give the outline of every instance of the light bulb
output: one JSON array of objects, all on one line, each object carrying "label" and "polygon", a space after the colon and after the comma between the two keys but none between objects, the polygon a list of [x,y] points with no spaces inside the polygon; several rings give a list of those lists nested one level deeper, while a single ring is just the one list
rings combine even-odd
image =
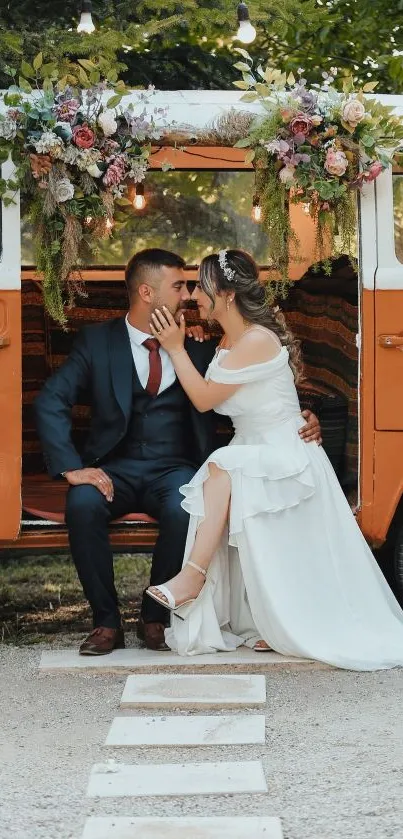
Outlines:
[{"label": "light bulb", "polygon": [[256,30],[249,21],[241,21],[237,32],[236,39],[240,41],[245,44],[251,43],[255,40],[256,36]]},{"label": "light bulb", "polygon": [[255,222],[259,223],[261,221],[262,217],[262,209],[259,200],[258,196],[255,196],[253,199],[252,214],[252,218]]},{"label": "light bulb", "polygon": [[303,211],[306,215],[310,214],[310,204],[309,202],[307,203],[303,203],[302,206]]},{"label": "light bulb", "polygon": [[136,189],[135,196],[133,200],[133,205],[136,210],[143,210],[146,204],[146,200],[144,194],[144,185],[140,183],[136,185]]},{"label": "light bulb", "polygon": [[246,44],[252,43],[256,37],[256,29],[252,25],[250,21],[248,7],[244,2],[239,2],[237,10],[237,16],[239,25],[238,30],[236,35],[236,39]]},{"label": "light bulb", "polygon": [[255,205],[252,210],[252,217],[254,221],[258,223],[261,221],[262,215],[262,210],[260,206],[261,205]]},{"label": "light bulb", "polygon": [[77,27],[77,32],[80,33],[92,34],[95,30],[95,26],[92,19],[92,5],[91,0],[83,0],[81,14],[79,23]]},{"label": "light bulb", "polygon": [[85,219],[85,221],[86,225],[90,226],[93,220],[93,218],[92,216],[87,216]]},{"label": "light bulb", "polygon": [[109,218],[107,218],[105,224],[106,230],[110,232],[112,230],[113,226],[113,220]]}]

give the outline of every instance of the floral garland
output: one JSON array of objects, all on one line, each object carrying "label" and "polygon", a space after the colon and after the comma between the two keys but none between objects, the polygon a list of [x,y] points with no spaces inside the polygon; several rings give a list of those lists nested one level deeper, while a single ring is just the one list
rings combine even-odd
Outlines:
[{"label": "floral garland", "polygon": [[299,245],[290,226],[288,201],[305,204],[304,208],[317,222],[316,258],[319,263],[330,254],[343,252],[352,255],[356,221],[356,193],[364,184],[374,180],[391,164],[394,152],[403,137],[403,123],[392,115],[392,109],[364,95],[374,90],[376,83],[370,82],[358,91],[354,91],[351,79],[344,79],[342,93],[334,89],[334,75],[324,74],[324,83],[316,89],[308,90],[301,69],[297,79],[280,71],[259,66],[254,74],[252,60],[246,50],[238,49],[244,60],[234,66],[243,73],[243,79],[234,83],[238,88],[248,91],[242,97],[243,102],[260,102],[264,115],[253,120],[247,135],[236,143],[236,147],[247,148],[246,161],[253,162],[256,172],[256,195],[253,203],[261,205],[263,223],[268,231],[270,255],[274,267],[278,270],[286,293],[290,244]]},{"label": "floral garland", "polygon": [[[116,208],[131,205],[133,186],[144,181],[153,141],[178,142],[178,133],[167,121],[167,109],[152,106],[153,87],[139,95],[125,107],[120,100],[129,92],[114,70],[94,61],[79,59],[72,72],[59,81],[56,65],[44,64],[40,53],[30,66],[24,61],[18,85],[12,85],[4,96],[5,111],[0,112],[0,165],[11,156],[16,168],[12,180],[0,179],[0,197],[6,206],[15,200],[18,189],[27,203],[35,237],[37,267],[43,278],[44,303],[51,316],[63,326],[67,323],[66,308],[72,305],[76,291],[82,291],[80,269],[88,250],[96,249],[99,238],[111,235]],[[391,162],[393,153],[403,138],[403,124],[391,114],[393,109],[365,96],[376,87],[371,82],[355,93],[350,79],[344,81],[343,92],[335,90],[333,77],[326,74],[323,86],[309,91],[301,72],[298,79],[274,69],[258,67],[254,75],[252,61],[246,50],[238,49],[243,59],[235,65],[244,77],[234,84],[245,92],[241,101],[260,103],[263,114],[252,118],[237,111],[235,146],[248,149],[244,159],[255,166],[256,182],[254,204],[260,204],[269,239],[269,256],[281,280],[280,291],[287,293],[290,244],[299,244],[290,226],[289,201],[302,203],[317,223],[317,261],[337,251],[352,253],[356,222],[355,193],[364,183],[374,180]],[[212,132],[211,144],[220,143],[220,131]],[[234,120],[229,111],[229,128]]]},{"label": "floral garland", "polygon": [[[110,235],[113,225],[115,205],[129,205],[128,193],[133,186],[143,181],[148,167],[152,141],[158,140],[167,129],[166,108],[149,108],[154,89],[139,93],[136,101],[125,107],[119,105],[124,94],[129,92],[122,82],[102,79],[94,63],[83,59],[79,63],[84,83],[72,85],[52,79],[42,72],[42,58],[40,54],[34,61],[32,70],[36,77],[37,89],[32,90],[31,83],[21,77],[19,86],[13,85],[4,96],[5,112],[0,115],[0,164],[12,156],[16,168],[13,180],[0,180],[0,195],[6,206],[14,200],[13,193],[20,189],[28,205],[35,238],[37,268],[42,274],[45,306],[52,317],[62,325],[67,322],[65,307],[73,304],[75,292],[80,290],[79,258],[86,250],[96,248],[98,238]],[[92,84],[87,73],[97,80]]]}]

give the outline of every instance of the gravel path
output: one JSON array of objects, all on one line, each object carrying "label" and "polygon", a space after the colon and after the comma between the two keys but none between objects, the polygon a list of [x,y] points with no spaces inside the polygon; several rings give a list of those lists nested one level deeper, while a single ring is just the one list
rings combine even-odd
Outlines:
[{"label": "gravel path", "polygon": [[[402,771],[403,767],[403,670],[364,674],[343,671],[289,668],[270,671],[267,678],[267,746],[251,746],[184,749],[107,749],[102,746],[113,718],[117,713],[126,675],[69,674],[39,674],[38,665],[41,648],[0,647],[1,711],[0,744],[0,839],[79,839],[87,815],[264,815],[281,817],[285,839],[395,839],[403,835]],[[84,797],[92,764],[111,759],[126,763],[139,763],[262,759],[269,788],[269,795],[217,796],[171,799],[166,798],[90,800]]]}]

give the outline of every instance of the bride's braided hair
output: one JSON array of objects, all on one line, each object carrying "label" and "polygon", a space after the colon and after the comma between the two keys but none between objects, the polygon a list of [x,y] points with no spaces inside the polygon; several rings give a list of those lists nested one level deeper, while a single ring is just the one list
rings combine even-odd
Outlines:
[{"label": "bride's braided hair", "polygon": [[265,287],[259,280],[259,269],[251,255],[244,251],[235,249],[225,251],[225,260],[226,264],[233,274],[233,279],[229,279],[220,265],[218,254],[213,254],[204,258],[200,265],[199,280],[202,289],[211,300],[213,310],[217,292],[230,291],[235,294],[235,303],[239,312],[247,323],[262,325],[275,333],[282,345],[287,347],[289,354],[289,361],[296,383],[301,382],[304,377],[299,340],[297,341],[288,327],[284,316],[278,309],[274,309],[267,301]]}]

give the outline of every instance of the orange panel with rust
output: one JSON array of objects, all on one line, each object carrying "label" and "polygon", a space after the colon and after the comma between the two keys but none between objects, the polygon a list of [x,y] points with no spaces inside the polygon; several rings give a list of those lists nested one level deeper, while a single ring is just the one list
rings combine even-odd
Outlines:
[{"label": "orange panel with rust", "polygon": [[374,354],[373,344],[374,340],[374,316],[375,296],[374,292],[364,289],[362,295],[361,371],[360,390],[360,455],[361,459],[360,482],[360,510],[357,517],[364,535],[371,540],[372,530],[374,487]]},{"label": "orange panel with rust", "polygon": [[21,503],[21,342],[21,295],[19,291],[0,291],[0,298],[0,540],[11,540],[17,538],[20,527]]},{"label": "orange panel with rust", "polygon": [[380,430],[403,431],[403,350],[393,346],[389,347],[382,346],[379,341],[385,344],[390,340],[400,335],[403,343],[403,290],[377,290],[376,295],[375,318],[375,344],[376,364],[375,377],[376,399],[376,428]]}]

